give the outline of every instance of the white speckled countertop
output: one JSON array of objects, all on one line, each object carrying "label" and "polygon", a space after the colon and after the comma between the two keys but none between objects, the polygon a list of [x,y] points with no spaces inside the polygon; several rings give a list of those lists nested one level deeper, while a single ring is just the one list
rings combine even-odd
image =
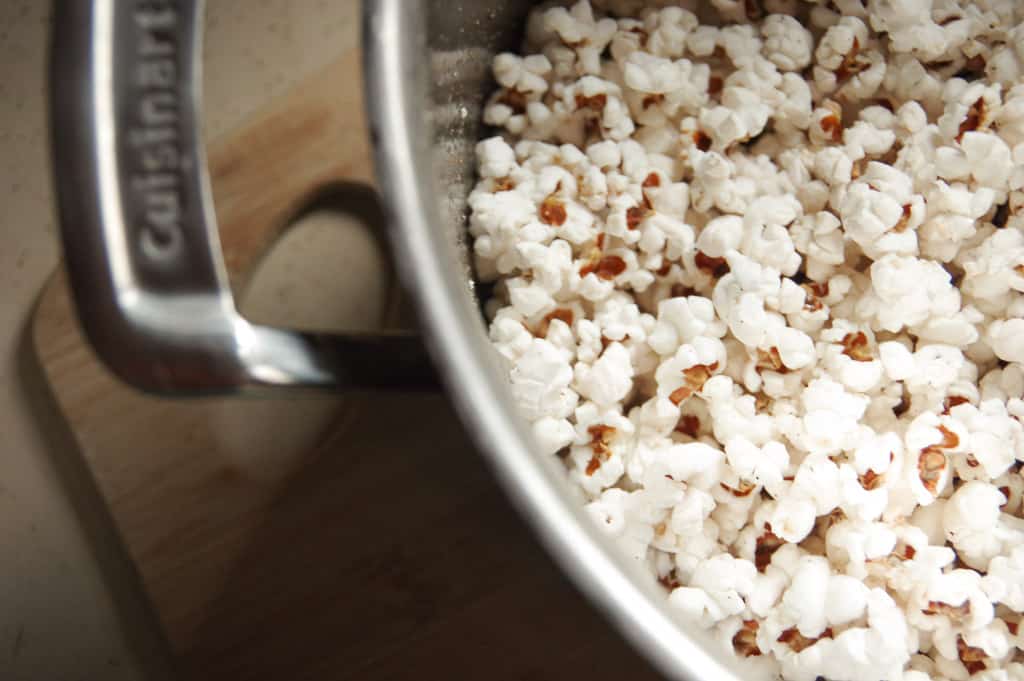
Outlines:
[{"label": "white speckled countertop", "polygon": [[[88,528],[98,511],[76,491],[62,468],[58,428],[28,348],[27,323],[39,291],[58,263],[59,249],[55,236],[48,167],[44,80],[49,4],[40,0],[0,1],[0,63],[5,64],[0,84],[0,233],[0,516],[0,678],[20,681],[98,679],[120,680],[163,677],[162,660],[148,652],[146,631],[131,615],[103,565],[109,558]],[[216,136],[354,43],[358,32],[356,0],[209,0],[206,58],[207,136]]]}]

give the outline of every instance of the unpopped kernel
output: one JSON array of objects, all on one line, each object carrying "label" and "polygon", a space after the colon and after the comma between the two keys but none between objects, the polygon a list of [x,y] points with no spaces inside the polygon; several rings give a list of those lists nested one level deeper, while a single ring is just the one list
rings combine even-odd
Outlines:
[{"label": "unpopped kernel", "polygon": [[662,584],[677,615],[781,679],[839,681],[1024,680],[1024,476],[1024,3],[1014,0],[729,0],[658,2],[584,0],[567,7],[542,7],[531,14],[522,55],[500,54],[492,65],[497,88],[485,106],[484,121],[497,132],[477,145],[479,180],[469,199],[477,274],[496,292],[487,303],[491,340],[508,368],[512,394],[532,426],[540,456],[558,456],[591,517]]}]

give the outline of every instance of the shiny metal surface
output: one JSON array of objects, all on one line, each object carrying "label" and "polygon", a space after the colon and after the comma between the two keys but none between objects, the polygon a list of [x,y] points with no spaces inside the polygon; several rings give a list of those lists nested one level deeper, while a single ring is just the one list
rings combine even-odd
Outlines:
[{"label": "shiny metal surface", "polygon": [[[595,528],[578,501],[567,493],[564,474],[555,458],[536,456],[528,429],[518,414],[488,338],[466,272],[461,211],[472,177],[472,147],[479,131],[475,124],[489,83],[486,65],[497,50],[516,45],[528,2],[477,1],[420,3],[403,0],[367,0],[364,19],[365,75],[378,174],[391,222],[391,239],[407,289],[415,296],[430,349],[462,419],[512,499],[563,568],[629,640],[670,678],[717,680],[732,679],[733,667],[713,653],[721,648],[700,632],[687,632],[666,608],[665,595],[645,568],[629,561]],[[758,678],[750,667],[736,663],[736,672],[744,679]],[[470,112],[453,123],[450,112]],[[429,167],[447,167],[447,173],[430,173]]]},{"label": "shiny metal surface", "polygon": [[249,323],[238,314],[224,271],[202,145],[199,118],[201,80],[199,47],[203,4],[201,0],[130,3],[113,0],[62,0],[55,3],[51,79],[51,117],[56,193],[66,260],[79,317],[90,342],[107,365],[126,382],[148,391],[162,393],[231,393],[262,386],[429,389],[436,387],[436,378],[419,339],[410,334],[332,336],[285,331]]},{"label": "shiny metal surface", "polygon": [[[382,351],[369,340],[321,338],[253,326],[238,316],[225,283],[197,131],[197,29],[201,2],[144,3],[141,13],[116,0],[58,1],[53,69],[55,160],[62,234],[80,316],[88,336],[106,362],[126,381],[153,391],[230,392],[257,385],[422,385],[428,382],[410,338],[398,338]],[[466,426],[514,502],[567,573],[637,648],[672,679],[758,678],[748,666],[719,659],[716,645],[700,632],[686,630],[666,607],[665,596],[645,567],[628,560],[595,527],[566,487],[564,472],[555,458],[535,456],[528,428],[518,414],[487,338],[470,276],[464,230],[464,200],[473,180],[472,149],[477,138],[480,107],[489,85],[488,64],[495,51],[516,46],[529,2],[366,0],[364,13],[365,79],[378,171],[399,272],[417,304],[431,354]],[[154,49],[164,61],[162,67],[148,66]],[[402,361],[381,365],[379,352]]]}]

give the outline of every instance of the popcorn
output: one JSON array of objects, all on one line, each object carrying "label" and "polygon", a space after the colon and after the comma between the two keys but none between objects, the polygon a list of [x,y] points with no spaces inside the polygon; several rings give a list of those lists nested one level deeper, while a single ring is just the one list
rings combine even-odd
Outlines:
[{"label": "popcorn", "polygon": [[740,247],[748,255],[762,265],[779,270],[783,275],[792,276],[798,271],[801,260],[795,249],[787,228],[802,212],[802,207],[795,198],[779,199],[768,197],[760,197],[751,202],[744,214],[744,238]]},{"label": "popcorn", "polygon": [[[1017,452],[1024,452],[1024,428],[1019,421],[1008,414],[1005,402],[997,400],[986,400],[976,407],[969,403],[961,404],[950,408],[956,420],[964,424],[969,432],[966,445],[967,455],[964,461],[963,469],[976,468],[985,480],[997,478],[1009,469],[1015,461]],[[976,475],[958,467],[958,471],[962,479],[973,479]]]},{"label": "popcorn", "polygon": [[657,321],[647,341],[653,350],[662,355],[673,354],[681,344],[688,343],[701,336],[720,338],[725,334],[725,324],[717,320],[713,304],[709,299],[698,296],[665,299],[659,303]]},{"label": "popcorn", "polygon": [[822,341],[820,354],[825,366],[832,375],[852,391],[864,393],[871,391],[881,381],[883,374],[883,363],[875,357],[875,353],[871,348],[873,337],[869,329],[867,334],[856,327],[841,320],[835,320],[831,329],[821,333]]},{"label": "popcorn", "polygon": [[1010,147],[995,134],[976,132],[966,132],[960,141],[972,178],[978,183],[995,190],[997,197],[1009,189],[1010,174],[1013,168],[1013,162]]},{"label": "popcorn", "polygon": [[797,628],[801,635],[808,638],[814,638],[823,632],[828,623],[826,612],[822,605],[826,601],[829,591],[830,567],[826,558],[815,556],[807,556],[801,559],[790,585],[784,594],[782,600],[783,614],[797,624]]},{"label": "popcorn", "polygon": [[1006,320],[996,320],[989,328],[989,333],[992,340],[992,348],[997,356],[1005,361],[1024,362],[1024,336],[1020,335],[1024,332],[1024,320],[1015,318]]},{"label": "popcorn", "polygon": [[821,67],[833,71],[840,68],[849,54],[856,52],[862,46],[867,46],[869,38],[868,30],[864,22],[855,17],[844,17],[826,31],[815,52],[815,63]]},{"label": "popcorn", "polygon": [[888,92],[903,101],[916,101],[929,115],[936,116],[942,111],[942,79],[935,73],[929,70],[916,57],[896,54],[890,56],[883,86]]},{"label": "popcorn", "polygon": [[541,454],[557,454],[571,489],[603,532],[656,575],[676,612],[776,679],[1024,679],[1019,613],[1024,607],[1024,476],[1024,173],[1024,6],[1005,0],[972,3],[924,0],[713,0],[712,4],[582,0],[569,6],[540,7],[530,15],[525,54],[499,54],[491,65],[497,89],[484,106],[483,120],[501,133],[477,144],[478,183],[467,199],[477,277],[495,285],[485,308],[491,340]]},{"label": "popcorn", "polygon": [[[894,146],[896,139],[896,135],[891,129],[891,114],[885,109],[881,107],[870,107],[861,111],[860,115],[861,119],[843,132],[843,140],[846,154],[852,159],[860,160],[869,155],[876,156],[882,156],[888,153]],[[881,127],[867,120],[871,113],[878,114],[870,117],[880,121],[886,127]],[[883,180],[884,171],[879,167],[872,169],[876,174],[883,176],[876,179]]]},{"label": "popcorn", "polygon": [[[638,460],[656,475],[668,475],[673,481],[688,482],[697,488],[707,490],[718,483],[721,463],[725,457],[721,451],[704,443],[693,442],[654,448],[638,447],[637,452]],[[631,475],[635,480],[637,475]]]},{"label": "popcorn", "polygon": [[867,28],[861,19],[854,16],[845,16],[836,23],[830,26],[819,43],[815,52],[814,80],[818,91],[823,94],[835,94],[843,99],[852,100],[866,99],[872,96],[882,83],[886,72],[886,63],[881,53],[873,49],[865,49],[870,46]]},{"label": "popcorn", "polygon": [[764,39],[764,55],[782,71],[801,71],[812,62],[813,35],[792,17],[780,14],[774,14],[765,18],[761,26],[761,32]]},{"label": "popcorn", "polygon": [[793,543],[798,543],[807,537],[813,529],[816,516],[816,506],[814,501],[808,497],[794,494],[786,496],[777,503],[774,513],[770,517],[769,525],[774,533],[782,540]]},{"label": "popcorn", "polygon": [[981,651],[983,655],[995,659],[1006,658],[1011,651],[1013,644],[1005,623],[999,621],[998,623],[994,622],[986,627],[967,631],[961,634],[962,648],[968,648]]},{"label": "popcorn", "polygon": [[887,0],[870,0],[868,7],[868,14],[872,28],[880,32],[887,32],[896,31],[931,22],[930,4],[921,2],[894,2]]},{"label": "popcorn", "polygon": [[645,320],[646,315],[642,315],[639,309],[630,296],[621,292],[616,292],[594,306],[594,320],[600,327],[603,336],[612,341],[624,341],[629,339],[636,341],[642,341],[646,339]]},{"label": "popcorn", "polygon": [[674,355],[660,364],[655,373],[659,397],[665,397],[677,405],[700,391],[715,372],[721,370],[726,362],[725,348],[717,338],[697,337],[692,342],[680,347]]},{"label": "popcorn", "polygon": [[857,423],[866,410],[868,398],[848,393],[841,384],[827,377],[812,380],[800,397],[804,413],[801,422],[802,429],[799,434],[799,445],[806,451],[817,451],[827,455],[848,447],[853,444],[853,439],[857,433]]},{"label": "popcorn", "polygon": [[741,479],[749,480],[768,489],[778,489],[783,480],[783,474],[789,463],[789,455],[784,445],[776,441],[771,441],[759,448],[741,435],[728,440],[725,447],[727,462]]},{"label": "popcorn", "polygon": [[995,485],[1007,500],[1001,507],[1002,511],[1010,515],[1018,515],[1021,508],[1024,495],[1024,476],[1020,475],[1019,471],[1015,472],[1011,470],[992,480],[992,484]]},{"label": "popcorn", "polygon": [[994,556],[989,563],[987,574],[982,578],[981,583],[982,588],[990,599],[1003,604],[1017,612],[1024,611],[1024,546],[1019,545],[1011,549],[1008,556]]},{"label": "popcorn", "polygon": [[636,51],[629,55],[622,66],[624,82],[628,87],[641,93],[654,94],[660,94],[677,91],[685,85],[686,72],[683,67],[688,61],[675,62],[671,60],[659,57],[646,52]]},{"label": "popcorn", "polygon": [[625,498],[629,496],[624,490],[612,488],[604,491],[598,499],[589,503],[585,508],[601,529],[613,536],[621,534],[626,526],[626,509]]},{"label": "popcorn", "polygon": [[764,130],[772,110],[761,101],[755,92],[741,87],[729,87],[723,94],[723,105],[704,109],[699,117],[701,127],[711,139],[715,150],[725,150],[737,142],[745,141],[760,134]]},{"label": "popcorn", "polygon": [[698,18],[691,12],[678,7],[664,7],[652,15],[656,19],[657,27],[650,33],[646,47],[651,53],[666,57],[677,58],[682,56],[686,48],[686,40],[689,34],[699,26]]},{"label": "popcorn", "polygon": [[928,195],[929,216],[920,229],[922,244],[922,251],[927,255],[943,261],[950,261],[956,255],[960,245],[976,233],[976,222],[992,208],[996,195],[991,189],[982,188],[972,193],[963,183],[956,183],[951,186],[940,180],[936,182]]},{"label": "popcorn", "polygon": [[612,405],[624,399],[632,387],[633,368],[628,351],[621,343],[612,343],[592,365],[578,364],[575,373],[575,386],[580,395],[601,405]]},{"label": "popcorn", "polygon": [[910,255],[917,253],[917,236],[915,230],[923,220],[923,204],[920,198],[913,195],[913,182],[907,175],[882,163],[870,162],[864,175],[849,186],[838,208],[848,237],[859,245],[869,257],[878,259],[889,252]]},{"label": "popcorn", "polygon": [[479,171],[482,177],[501,177],[509,175],[517,165],[514,151],[501,137],[493,137],[479,142],[476,149],[477,156],[480,160]]},{"label": "popcorn", "polygon": [[513,366],[510,372],[512,395],[525,417],[531,421],[546,417],[563,418],[568,416],[575,407],[579,396],[568,387],[572,380],[572,369],[558,350],[549,342],[535,338],[528,348]]},{"label": "popcorn", "polygon": [[960,295],[951,283],[950,275],[937,263],[908,256],[887,255],[871,264],[871,290],[858,302],[858,314],[872,320],[880,330],[895,332],[924,323],[929,317],[951,315],[960,309]]},{"label": "popcorn", "polygon": [[761,44],[757,29],[752,25],[732,24],[721,28],[718,42],[734,65],[741,70],[752,65],[753,60],[760,52]]},{"label": "popcorn", "polygon": [[708,380],[704,385],[701,397],[707,401],[715,439],[720,442],[727,441],[734,436],[742,435],[759,447],[775,437],[776,429],[774,421],[770,415],[763,413],[758,413],[754,397],[750,395],[739,395],[729,377],[717,376]]},{"label": "popcorn", "polygon": [[682,536],[691,536],[702,532],[705,523],[715,507],[716,503],[710,494],[702,490],[690,487],[685,493],[681,501],[674,508],[671,515],[670,526],[673,531]]},{"label": "popcorn", "polygon": [[[992,605],[980,587],[980,575],[972,570],[957,569],[935,575],[928,582],[916,588],[913,600],[914,607],[908,610],[908,620],[922,630],[930,633],[932,643],[939,654],[948,659],[957,659],[960,655],[964,637],[976,638],[972,634],[977,634],[992,621],[994,613]],[[986,644],[995,643],[990,635]]]},{"label": "popcorn", "polygon": [[1007,499],[996,487],[978,481],[970,481],[961,486],[952,496],[945,508],[943,518],[946,537],[954,546],[964,562],[978,569],[986,569],[990,560],[1000,553],[1004,542],[1016,538],[1019,542],[1024,536],[1021,532],[1010,527],[1000,526],[1000,507]]},{"label": "popcorn", "polygon": [[947,141],[961,141],[966,133],[987,128],[990,123],[990,113],[1001,106],[999,86],[991,86],[981,82],[970,83],[957,79],[948,81],[944,92],[945,110],[937,121],[939,130]]},{"label": "popcorn", "polygon": [[701,563],[694,572],[691,582],[693,588],[700,589],[714,601],[718,611],[726,616],[739,614],[745,607],[742,599],[753,591],[757,570],[752,562],[734,558],[727,554],[720,554]]},{"label": "popcorn", "polygon": [[1018,230],[997,230],[990,235],[980,244],[964,253],[961,261],[964,271],[963,290],[971,296],[992,302],[997,309],[1006,307],[1010,291],[1024,291],[1024,273],[1016,269],[1024,265],[1024,236]]},{"label": "popcorn", "polygon": [[869,521],[878,519],[883,513],[888,503],[888,489],[884,486],[886,481],[884,470],[881,474],[870,468],[860,474],[851,466],[847,464],[841,464],[838,469],[840,492],[839,507],[846,516],[854,520]]},{"label": "popcorn", "polygon": [[705,225],[697,239],[696,246],[699,251],[713,258],[722,258],[729,252],[739,247],[744,235],[744,219],[734,215],[726,215],[714,219]]},{"label": "popcorn", "polygon": [[845,245],[840,220],[830,212],[821,211],[813,215],[808,215],[798,219],[791,229],[791,235],[797,250],[804,254],[808,275],[817,280],[827,279],[831,273],[834,266],[842,264],[845,259]]},{"label": "popcorn", "polygon": [[585,73],[594,73],[600,70],[600,55],[615,33],[616,23],[607,17],[596,22],[588,2],[578,2],[570,9],[555,7],[543,13],[543,28],[548,32],[556,34],[563,44],[575,51],[578,61],[578,67]]},{"label": "popcorn", "polygon": [[845,520],[835,524],[827,531],[826,542],[830,559],[847,563],[847,573],[854,577],[863,578],[866,573],[865,562],[882,558],[892,553],[897,541],[895,533],[882,522],[860,522]]},{"label": "popcorn", "polygon": [[869,590],[862,582],[846,575],[834,575],[829,578],[824,601],[825,615],[829,626],[838,627],[859,620],[866,612]]},{"label": "popcorn", "polygon": [[643,560],[647,552],[647,548],[655,535],[650,519],[651,511],[644,503],[642,492],[628,493],[620,489],[610,488],[601,493],[598,499],[588,504],[585,508],[599,527],[614,538],[628,556],[637,561]]},{"label": "popcorn", "polygon": [[[668,598],[669,604],[675,607],[682,617],[701,628],[707,629],[730,615],[733,611],[737,613],[742,611],[741,603],[735,601],[727,602],[728,610],[723,610],[711,596],[699,588],[679,587],[671,592]],[[727,596],[723,596],[721,600],[726,600]]]},{"label": "popcorn", "polygon": [[939,344],[925,345],[914,353],[915,372],[905,379],[906,389],[914,396],[919,396],[931,402],[937,401],[956,380],[965,363],[962,353],[957,347]]},{"label": "popcorn", "polygon": [[[748,178],[734,177],[735,165],[727,158],[715,150],[701,156],[694,166],[694,178],[691,184],[691,202],[695,210],[705,212],[714,207],[723,212],[738,214],[742,214],[757,192],[756,184]],[[723,110],[713,115],[732,116],[730,112],[722,107],[718,107]],[[708,137],[710,149],[711,137]],[[738,121],[737,126],[743,125]],[[732,120],[739,121],[738,117]]]},{"label": "popcorn", "polygon": [[682,543],[675,554],[675,571],[680,580],[689,580],[700,563],[711,555],[720,551],[717,541],[717,525],[709,520],[703,524],[701,533],[687,535],[686,541]]},{"label": "popcorn", "polygon": [[634,429],[632,423],[615,410],[606,408],[591,402],[586,402],[575,410],[576,425],[574,443],[568,455],[574,466],[573,475],[583,489],[590,494],[595,494],[612,485],[622,476],[634,445],[633,437]]}]

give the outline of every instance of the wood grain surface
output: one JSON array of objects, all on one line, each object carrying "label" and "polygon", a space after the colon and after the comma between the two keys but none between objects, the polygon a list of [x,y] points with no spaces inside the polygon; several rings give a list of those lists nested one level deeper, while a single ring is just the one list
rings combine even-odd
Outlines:
[{"label": "wood grain surface", "polygon": [[[85,343],[73,315],[64,277],[58,272],[42,296],[33,325],[34,349],[80,452],[103,495],[176,656],[181,678],[209,680],[376,679],[646,679],[657,677],[581,597],[544,554],[510,506],[467,439],[443,396],[374,395],[342,398],[284,396],[262,400],[214,399],[184,402],[149,397],[124,387],[105,371]],[[210,149],[210,164],[225,255],[236,290],[243,291],[262,255],[295,213],[325,188],[372,178],[358,83],[358,53],[350,52]]]}]

